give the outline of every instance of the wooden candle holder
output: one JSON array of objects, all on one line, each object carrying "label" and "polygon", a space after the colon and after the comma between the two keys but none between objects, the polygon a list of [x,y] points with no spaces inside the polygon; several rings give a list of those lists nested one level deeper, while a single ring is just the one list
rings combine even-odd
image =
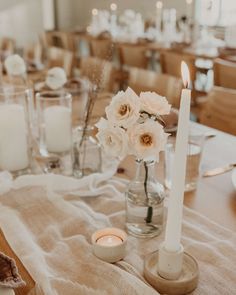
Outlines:
[{"label": "wooden candle holder", "polygon": [[187,294],[191,292],[196,288],[198,283],[199,271],[197,262],[194,257],[184,251],[183,262],[183,268],[181,274],[179,278],[175,280],[168,280],[164,278],[159,275],[158,270],[159,251],[156,251],[146,256],[145,260],[144,269],[144,275],[147,281],[161,294],[176,295],[180,295]]}]

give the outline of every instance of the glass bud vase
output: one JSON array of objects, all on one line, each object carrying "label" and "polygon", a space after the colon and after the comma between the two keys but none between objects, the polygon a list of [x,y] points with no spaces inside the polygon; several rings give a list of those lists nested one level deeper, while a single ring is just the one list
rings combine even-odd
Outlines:
[{"label": "glass bud vase", "polygon": [[101,148],[99,144],[96,139],[91,135],[94,127],[88,126],[84,129],[83,127],[78,127],[76,130],[76,136],[73,149],[74,158],[73,171],[73,175],[77,178],[81,178],[81,177],[89,175],[93,173],[97,173],[101,172],[102,167],[102,163]]},{"label": "glass bud vase", "polygon": [[138,159],[136,162],[136,173],[135,177],[128,186],[126,193],[126,225],[129,233],[137,237],[153,237],[158,235],[161,233],[163,225],[164,197],[165,197],[164,188],[156,179],[155,174],[155,161],[145,161]]}]

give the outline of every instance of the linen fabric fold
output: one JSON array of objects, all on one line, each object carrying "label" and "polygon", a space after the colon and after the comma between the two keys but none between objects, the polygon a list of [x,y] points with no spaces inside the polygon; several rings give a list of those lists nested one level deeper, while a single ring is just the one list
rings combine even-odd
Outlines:
[{"label": "linen fabric fold", "polygon": [[[98,295],[141,295],[146,294],[150,295],[159,294],[145,280],[143,276],[143,263],[145,255],[157,250],[163,239],[163,234],[153,239],[139,239],[129,236],[128,241],[127,254],[123,261],[112,264],[101,261],[92,254],[91,234],[98,229],[111,226],[118,227],[124,230],[125,218],[125,201],[124,192],[128,181],[119,179],[111,173],[90,176],[80,180],[55,175],[33,176],[23,176],[13,181],[11,190],[0,195],[0,223],[3,231],[9,243],[38,285],[38,295],[75,295],[79,294]],[[198,287],[192,294],[196,295],[208,294],[221,295],[231,295],[236,289],[235,275],[236,271],[236,234],[212,222],[207,218],[188,208],[184,208],[183,231],[182,242],[186,251],[193,255],[197,259],[200,269],[200,279]]]}]

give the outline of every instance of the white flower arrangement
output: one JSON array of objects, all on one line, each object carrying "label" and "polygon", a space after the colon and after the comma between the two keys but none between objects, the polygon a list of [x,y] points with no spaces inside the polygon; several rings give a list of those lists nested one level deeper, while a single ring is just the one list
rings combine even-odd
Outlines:
[{"label": "white flower arrangement", "polygon": [[48,70],[45,82],[48,87],[53,90],[56,90],[61,88],[67,81],[66,73],[65,72],[63,68],[58,67],[54,67],[49,70]]},{"label": "white flower arrangement", "polygon": [[24,61],[23,58],[16,54],[15,54],[7,57],[4,63],[4,65],[6,69],[8,75],[17,76],[24,75],[26,72],[26,66]]},{"label": "white flower arrangement", "polygon": [[122,158],[129,154],[134,155],[139,159],[147,160],[152,159],[158,161],[159,159],[159,152],[163,151],[168,137],[168,134],[164,132],[163,120],[161,119],[161,115],[169,114],[171,106],[165,98],[153,92],[142,92],[139,97],[130,87],[125,92],[121,91],[113,97],[111,103],[106,109],[107,120],[103,118],[95,125],[98,129],[97,138],[107,154],[114,157]]}]

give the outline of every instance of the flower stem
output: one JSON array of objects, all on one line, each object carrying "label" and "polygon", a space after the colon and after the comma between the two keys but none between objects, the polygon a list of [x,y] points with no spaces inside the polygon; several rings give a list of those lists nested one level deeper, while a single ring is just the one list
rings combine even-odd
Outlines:
[{"label": "flower stem", "polygon": [[[144,161],[145,174],[144,187],[146,197],[147,201],[148,204],[149,201],[147,188],[148,172],[148,167],[146,162]],[[152,206],[148,206],[147,215],[145,219],[147,224],[152,222],[153,210]]]}]

